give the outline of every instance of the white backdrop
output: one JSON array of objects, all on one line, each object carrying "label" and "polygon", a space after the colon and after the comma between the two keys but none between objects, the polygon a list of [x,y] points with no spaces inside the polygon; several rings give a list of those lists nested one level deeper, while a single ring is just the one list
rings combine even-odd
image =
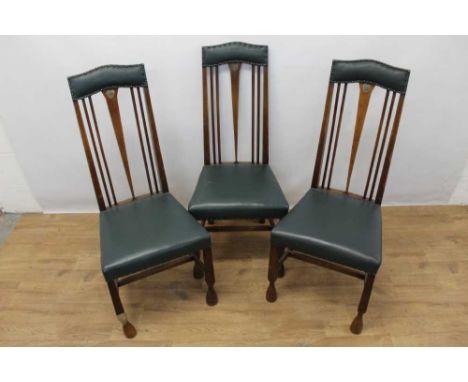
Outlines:
[{"label": "white backdrop", "polygon": [[[290,202],[295,203],[310,185],[331,62],[333,58],[342,59],[372,58],[411,70],[408,92],[384,201],[385,204],[444,204],[454,200],[459,203],[468,201],[468,176],[465,170],[468,156],[468,125],[468,37],[352,37],[218,36],[166,37],[0,37],[0,117],[20,165],[36,200],[45,212],[97,211],[97,207],[73,109],[66,78],[100,65],[144,63],[146,67],[170,189],[182,203],[187,204],[203,163],[202,128],[201,46],[237,40],[269,45],[270,69],[270,162]],[[368,117],[357,160],[367,164],[366,157],[372,148],[382,94],[374,91],[375,112]],[[244,159],[248,157],[250,99],[248,95],[249,76],[241,72],[241,91],[246,97],[240,111],[241,131],[240,140]],[[222,103],[223,153],[232,152],[232,127],[230,100],[225,96]],[[342,145],[351,138],[355,115],[356,95],[350,91],[342,129]],[[142,170],[132,114],[127,113],[126,124],[130,155],[136,168]],[[120,161],[117,156],[111,166],[114,182],[122,186],[117,191],[123,198],[127,192]],[[333,173],[338,186],[344,181],[349,150],[346,146]],[[363,187],[365,166],[357,166],[352,185],[357,191]],[[144,191],[144,172],[134,170],[139,191]],[[229,91],[227,72],[221,72],[221,84],[224,91]],[[108,120],[99,124],[105,136],[109,131]],[[110,160],[117,154],[115,147],[109,146]]]}]

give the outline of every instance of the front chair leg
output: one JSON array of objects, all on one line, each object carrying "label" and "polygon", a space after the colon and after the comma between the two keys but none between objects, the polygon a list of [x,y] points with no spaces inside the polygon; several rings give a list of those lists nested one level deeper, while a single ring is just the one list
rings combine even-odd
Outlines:
[{"label": "front chair leg", "polygon": [[277,294],[275,286],[275,281],[277,280],[279,268],[279,253],[282,252],[280,248],[274,247],[272,244],[270,249],[269,268],[268,275],[269,285],[266,294],[266,300],[269,302],[275,302],[277,298]]},{"label": "front chair leg", "polygon": [[214,288],[215,278],[214,273],[213,260],[212,256],[211,247],[203,250],[204,263],[205,271],[205,280],[208,286],[206,297],[206,302],[209,306],[213,306],[218,303],[218,299],[217,294]]},{"label": "front chair leg", "polygon": [[108,282],[108,286],[115,312],[119,321],[121,322],[124,333],[127,338],[134,338],[138,332],[135,328],[128,320],[121,301],[117,284],[115,280],[111,280],[113,281]]},{"label": "front chair leg", "polygon": [[375,274],[366,274],[364,285],[364,289],[363,290],[358,308],[358,312],[351,325],[350,329],[353,334],[361,334],[363,327],[363,317],[364,313],[366,313],[370,298],[375,277]]},{"label": "front chair leg", "polygon": [[200,258],[200,252],[196,252],[195,254],[194,252],[194,257],[193,275],[195,279],[199,279],[203,278],[204,274],[204,266]]}]

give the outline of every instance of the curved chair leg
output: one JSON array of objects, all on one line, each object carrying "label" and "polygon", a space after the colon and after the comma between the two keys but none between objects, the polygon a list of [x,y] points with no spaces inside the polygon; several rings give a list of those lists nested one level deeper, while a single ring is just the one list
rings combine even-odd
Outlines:
[{"label": "curved chair leg", "polygon": [[138,332],[135,328],[128,320],[121,301],[117,284],[115,280],[108,282],[108,286],[115,312],[119,321],[121,322],[124,334],[128,338],[134,338]]},{"label": "curved chair leg", "polygon": [[194,254],[194,261],[193,272],[193,276],[195,279],[199,279],[203,278],[204,274],[204,266],[200,258],[200,254],[201,253],[197,252],[195,253]]},{"label": "curved chair leg", "polygon": [[370,274],[366,274],[364,285],[364,289],[363,290],[358,308],[358,312],[351,325],[350,329],[353,334],[361,334],[363,327],[363,317],[364,313],[366,313],[371,294],[374,281],[376,275]]},{"label": "curved chair leg", "polygon": [[269,302],[275,302],[277,298],[277,294],[275,286],[275,281],[277,280],[279,268],[279,255],[282,251],[281,248],[278,248],[271,245],[270,251],[269,266],[268,276],[269,284],[266,294],[266,300]]},{"label": "curved chair leg", "polygon": [[214,273],[213,260],[212,255],[211,248],[206,248],[208,249],[203,250],[204,261],[205,273],[205,280],[208,286],[208,290],[206,296],[206,302],[209,306],[213,306],[218,303],[218,299],[217,294],[214,288],[215,278]]}]

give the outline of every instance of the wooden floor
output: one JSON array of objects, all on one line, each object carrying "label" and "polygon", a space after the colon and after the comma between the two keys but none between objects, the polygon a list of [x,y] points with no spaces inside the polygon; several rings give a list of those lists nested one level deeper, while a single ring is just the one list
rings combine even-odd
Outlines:
[{"label": "wooden floor", "polygon": [[204,301],[205,284],[192,278],[191,264],[187,264],[123,287],[122,296],[129,317],[140,332],[134,340],[126,340],[115,317],[107,289],[100,271],[98,225],[98,215],[25,215],[0,249],[0,345],[67,345],[264,346],[327,346],[396,345],[400,346],[455,345],[468,345],[468,207],[404,207],[384,209],[384,261],[375,283],[363,333],[359,336],[352,335],[347,329],[355,313],[362,286],[360,280],[292,259],[286,262],[286,276],[277,283],[279,298],[273,305],[265,302],[269,233],[213,233],[214,255],[219,305],[209,308]]}]

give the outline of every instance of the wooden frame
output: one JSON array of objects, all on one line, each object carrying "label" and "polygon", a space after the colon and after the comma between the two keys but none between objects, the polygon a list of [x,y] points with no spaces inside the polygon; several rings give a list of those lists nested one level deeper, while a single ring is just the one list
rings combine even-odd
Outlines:
[{"label": "wooden frame", "polygon": [[[311,187],[324,189],[330,192],[339,192],[351,197],[369,201],[380,205],[382,201],[390,166],[401,117],[409,75],[409,71],[397,68],[371,60],[340,62],[341,66],[348,65],[347,72],[338,74],[347,80],[337,80],[335,61],[332,66],[332,73],[328,87]],[[266,294],[267,301],[274,302],[277,298],[275,283],[278,277],[285,275],[284,262],[289,257],[317,265],[364,280],[364,285],[356,316],[350,326],[351,333],[360,334],[363,328],[363,316],[367,310],[376,274],[365,272],[336,263],[329,262],[316,257],[309,253],[305,254],[291,249],[271,245],[268,276],[269,284]],[[352,174],[372,92],[376,86],[384,88],[386,92],[377,131],[368,174],[363,194],[359,195],[349,191]],[[338,190],[331,187],[334,165],[342,122],[343,113],[348,85],[353,82],[359,84],[359,97],[345,190]],[[361,62],[373,67],[374,71],[382,74],[381,82],[375,80],[375,75],[370,81],[366,80],[366,71],[360,71],[357,67]],[[398,94],[397,110],[393,113],[395,102]],[[392,76],[386,76],[385,71],[392,71]],[[392,83],[396,78],[400,78],[400,83]]]},{"label": "wooden frame", "polygon": [[[133,202],[138,198],[142,198],[156,194],[169,192],[167,180],[158,138],[152,104],[143,65],[123,66],[112,65],[97,68],[92,71],[68,78],[69,82],[76,116],[93,186],[100,211],[105,211],[119,205]],[[199,280],[204,275],[208,288],[206,299],[207,304],[212,306],[217,304],[217,296],[213,286],[215,282],[211,248],[205,248],[203,252],[203,263],[199,253],[190,254],[145,270],[108,281],[108,286],[116,315],[122,325],[124,333],[128,339],[138,334],[135,328],[128,320],[119,293],[119,287],[185,263],[194,261],[193,276]],[[96,92],[104,95],[131,196],[131,199],[121,202],[117,200],[111,175],[102,142],[92,97]],[[136,127],[148,186],[149,194],[136,196],[127,151],[119,105],[118,95],[122,88],[128,88],[131,96]],[[102,77],[102,84],[95,85],[96,77],[99,73]],[[135,70],[140,75],[133,81],[127,78],[134,76]],[[85,92],[81,89],[89,87],[89,91]],[[76,91],[84,93],[77,96]],[[91,73],[95,77],[88,77]],[[108,79],[114,77],[112,81]]]}]

